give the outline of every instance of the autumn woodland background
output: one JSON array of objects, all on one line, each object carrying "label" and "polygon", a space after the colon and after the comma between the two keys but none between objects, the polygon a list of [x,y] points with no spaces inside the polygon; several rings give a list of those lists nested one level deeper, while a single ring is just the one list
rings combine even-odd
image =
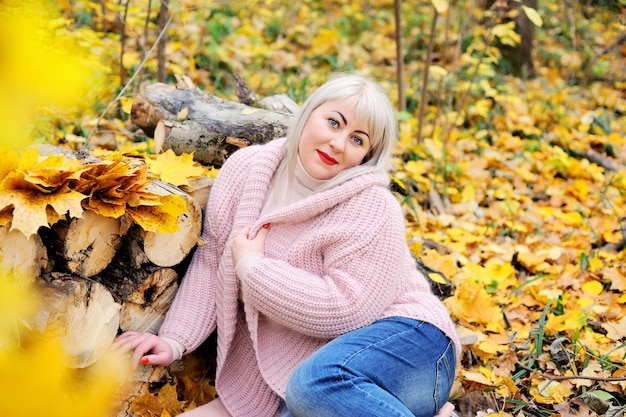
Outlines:
[{"label": "autumn woodland background", "polygon": [[[451,400],[461,415],[546,416],[623,415],[626,402],[626,123],[626,4],[623,0],[573,1],[540,0],[538,5],[500,0],[486,5],[480,1],[415,0],[399,2],[401,67],[398,63],[394,1],[253,0],[238,2],[201,0],[99,0],[0,0],[0,142],[3,147],[0,169],[0,226],[29,234],[69,214],[59,205],[28,206],[36,191],[51,194],[69,192],[66,179],[78,174],[62,160],[43,162],[26,149],[31,145],[48,144],[72,151],[83,147],[108,159],[130,154],[152,159],[153,140],[128,120],[133,100],[146,85],[160,81],[174,85],[176,76],[188,76],[199,89],[227,100],[237,101],[235,75],[239,75],[258,98],[285,93],[298,104],[334,71],[358,71],[379,80],[398,109],[399,137],[393,173],[396,194],[405,209],[408,241],[427,266],[444,274],[453,284],[445,299],[465,346]],[[27,324],[34,313],[29,278],[6,269],[0,280],[0,400],[3,416],[106,416],[120,381],[129,371],[128,359],[106,356],[87,370],[73,371],[54,337],[38,334]],[[134,404],[139,416],[171,416],[194,406],[210,385],[210,374],[188,373],[184,390],[175,380]],[[511,19],[522,12],[534,25],[532,67],[515,72],[503,52],[522,41]],[[212,174],[186,158],[175,171],[187,177]],[[441,275],[430,274],[435,283],[444,285]]]}]

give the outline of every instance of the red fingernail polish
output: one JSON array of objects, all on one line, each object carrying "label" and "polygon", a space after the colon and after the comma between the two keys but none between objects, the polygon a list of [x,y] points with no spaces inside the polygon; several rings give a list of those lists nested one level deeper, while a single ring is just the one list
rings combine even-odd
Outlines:
[{"label": "red fingernail polish", "polygon": [[270,227],[270,223],[267,223],[262,226],[262,227],[266,229],[268,229]]},{"label": "red fingernail polish", "polygon": [[144,356],[141,360],[141,363],[144,364],[144,365],[149,363],[149,359],[145,357]]}]

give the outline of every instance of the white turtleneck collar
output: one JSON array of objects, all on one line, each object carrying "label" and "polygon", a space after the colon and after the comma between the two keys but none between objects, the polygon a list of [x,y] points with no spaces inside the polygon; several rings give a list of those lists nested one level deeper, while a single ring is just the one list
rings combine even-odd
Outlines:
[{"label": "white turtleneck collar", "polygon": [[313,178],[308,172],[304,166],[299,155],[297,157],[297,163],[295,169],[295,179],[303,186],[307,188],[312,191],[316,191],[329,181],[327,180],[321,180]]},{"label": "white turtleneck collar", "polygon": [[294,176],[290,181],[289,172],[285,169],[279,169],[272,181],[261,215],[263,215],[281,208],[307,197],[313,194],[325,184],[329,180],[321,180],[313,178],[306,170],[298,154],[294,172]]}]

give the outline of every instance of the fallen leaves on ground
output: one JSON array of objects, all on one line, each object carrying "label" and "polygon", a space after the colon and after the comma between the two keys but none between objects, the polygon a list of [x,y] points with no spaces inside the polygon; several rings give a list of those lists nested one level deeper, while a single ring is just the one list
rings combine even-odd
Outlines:
[{"label": "fallen leaves on ground", "polygon": [[[538,87],[542,79],[529,82],[525,88],[538,101],[551,102],[553,94],[563,95],[560,105],[569,107],[569,117],[578,121],[565,129],[532,116],[525,119],[511,117],[517,104],[510,109],[505,103],[500,115],[493,117],[496,127],[478,139],[476,130],[462,132],[446,147],[435,138],[413,148],[413,157],[407,161],[398,161],[395,175],[409,190],[410,205],[404,198],[410,236],[414,241],[434,241],[419,253],[428,266],[441,268],[456,286],[455,294],[444,301],[456,322],[473,336],[465,346],[460,373],[461,387],[456,395],[461,399],[474,389],[488,392],[505,403],[504,410],[519,409],[549,414],[557,405],[573,400],[590,388],[611,392],[616,405],[624,395],[624,381],[616,380],[623,372],[626,347],[624,280],[626,255],[619,245],[626,239],[626,167],[622,165],[626,154],[626,122],[622,116],[625,102],[619,91],[603,91],[604,97],[594,98],[595,87],[586,92],[573,87],[553,90]],[[610,136],[592,133],[580,116],[590,113],[613,112]],[[618,164],[619,169],[614,170],[593,162],[584,155],[608,137],[615,154],[602,152],[602,158]],[[566,359],[555,357],[549,346],[560,337],[569,340]],[[433,192],[441,198],[445,213],[439,213],[431,202]],[[505,356],[511,364],[504,375],[494,376]],[[544,134],[537,136],[528,129],[527,122]],[[578,413],[572,408],[569,415],[585,415],[583,407]],[[608,100],[615,107],[603,108]]]}]

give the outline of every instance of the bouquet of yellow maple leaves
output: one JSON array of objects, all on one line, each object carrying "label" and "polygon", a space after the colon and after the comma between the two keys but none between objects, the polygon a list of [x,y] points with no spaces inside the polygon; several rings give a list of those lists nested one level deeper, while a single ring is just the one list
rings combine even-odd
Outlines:
[{"label": "bouquet of yellow maple leaves", "polygon": [[174,185],[186,184],[188,178],[207,175],[210,171],[193,161],[192,155],[175,156],[171,151],[155,157],[141,157],[146,163],[133,163],[133,159],[125,159],[121,153],[111,153],[104,159],[84,164],[80,159],[63,154],[40,155],[38,148],[28,148],[20,157],[11,152],[0,170],[0,226],[10,225],[11,230],[18,230],[28,237],[33,235],[42,227],[51,226],[61,219],[81,217],[84,210],[91,210],[103,216],[117,219],[126,214],[144,230],[163,233],[174,233],[178,226],[177,217],[187,211],[184,200],[178,195],[160,194],[150,190],[149,185],[154,179],[163,178]]}]

